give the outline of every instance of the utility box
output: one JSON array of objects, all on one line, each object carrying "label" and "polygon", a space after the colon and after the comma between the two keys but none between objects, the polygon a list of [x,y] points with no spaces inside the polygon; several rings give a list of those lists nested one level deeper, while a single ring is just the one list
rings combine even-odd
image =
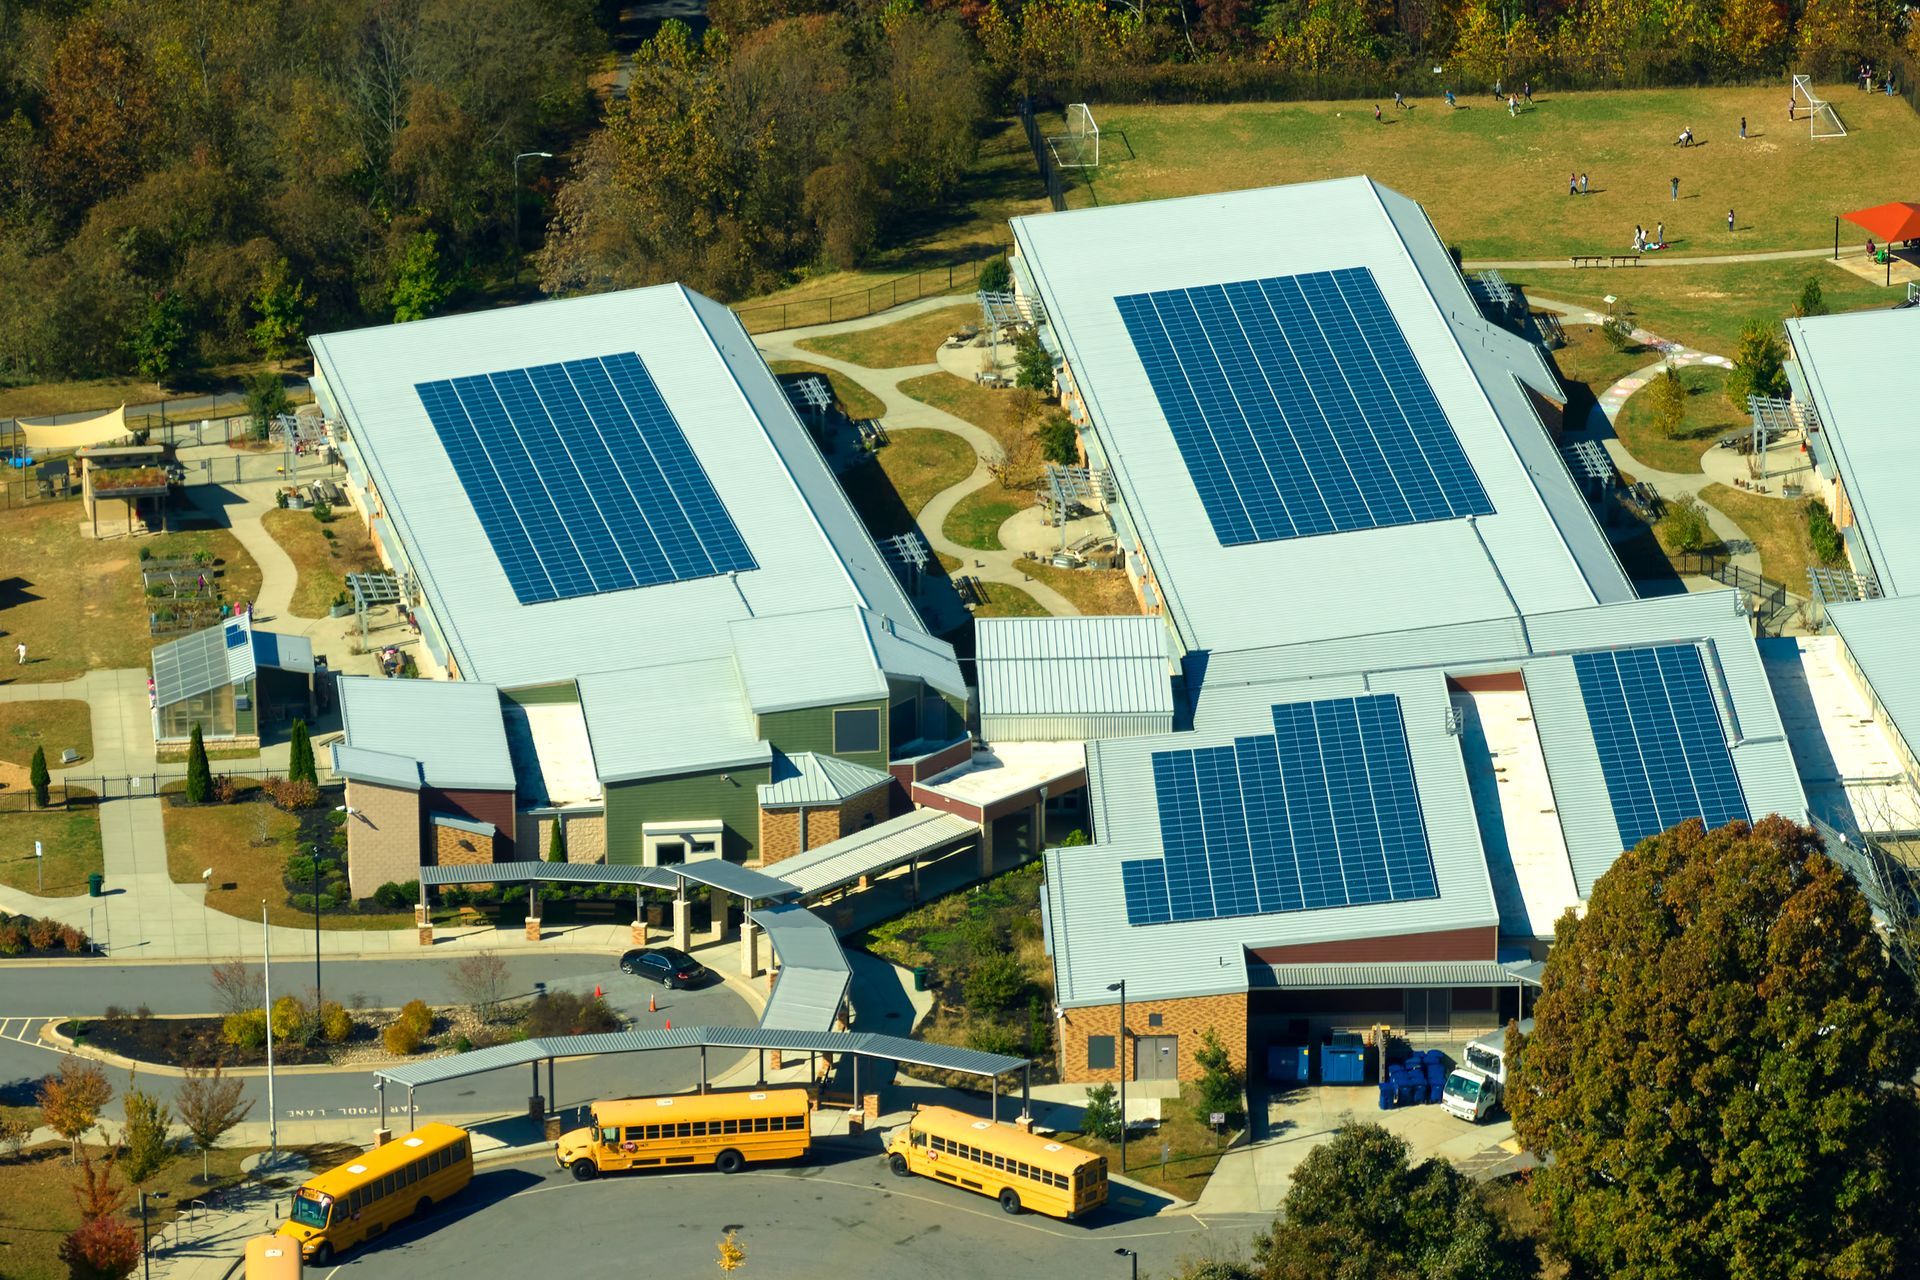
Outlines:
[{"label": "utility box", "polygon": [[1360,1084],[1366,1082],[1366,1047],[1361,1036],[1354,1033],[1338,1033],[1320,1046],[1320,1076],[1322,1084]]},{"label": "utility box", "polygon": [[1306,1085],[1312,1081],[1312,1052],[1310,1047],[1305,1045],[1269,1045],[1267,1051],[1267,1076],[1269,1081],[1276,1084]]}]

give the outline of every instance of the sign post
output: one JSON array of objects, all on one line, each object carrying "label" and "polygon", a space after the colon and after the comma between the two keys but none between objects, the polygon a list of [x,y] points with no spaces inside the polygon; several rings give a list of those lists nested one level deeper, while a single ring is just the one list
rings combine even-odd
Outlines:
[{"label": "sign post", "polygon": [[36,896],[44,896],[44,874],[43,870],[44,864],[44,857],[43,846],[41,840],[35,840],[35,849],[34,854],[36,861]]}]

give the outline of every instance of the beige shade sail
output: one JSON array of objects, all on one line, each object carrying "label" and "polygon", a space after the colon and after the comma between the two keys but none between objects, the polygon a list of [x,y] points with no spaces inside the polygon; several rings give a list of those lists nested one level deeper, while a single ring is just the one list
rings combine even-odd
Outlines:
[{"label": "beige shade sail", "polygon": [[125,421],[125,405],[87,419],[56,424],[49,418],[17,418],[17,427],[21,437],[19,442],[36,451],[51,452],[70,450],[119,439],[127,436],[130,430]]}]

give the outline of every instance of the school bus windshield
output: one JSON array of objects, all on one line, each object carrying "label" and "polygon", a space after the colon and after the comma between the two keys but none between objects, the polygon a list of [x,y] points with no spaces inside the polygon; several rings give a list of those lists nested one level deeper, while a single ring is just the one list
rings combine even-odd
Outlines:
[{"label": "school bus windshield", "polygon": [[303,1190],[295,1195],[291,1211],[292,1220],[302,1225],[317,1228],[326,1227],[330,1202],[324,1198],[314,1197]]}]

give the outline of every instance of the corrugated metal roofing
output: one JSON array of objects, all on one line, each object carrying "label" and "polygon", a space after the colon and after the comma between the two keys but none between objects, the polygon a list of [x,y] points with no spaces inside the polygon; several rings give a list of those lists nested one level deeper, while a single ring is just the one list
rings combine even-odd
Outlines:
[{"label": "corrugated metal roofing", "polygon": [[792,903],[754,909],[750,914],[751,921],[765,930],[778,958],[780,971],[759,1023],[765,1028],[820,1031],[830,1028],[846,996],[851,978],[850,967],[833,928],[813,913]]},{"label": "corrugated metal roofing", "polygon": [[[652,656],[672,660],[723,656],[730,648],[726,625],[739,619],[811,612],[833,604],[870,606],[907,626],[918,626],[917,614],[737,319],[725,307],[675,285],[563,299],[320,336],[310,340],[319,374],[381,499],[384,516],[464,677],[514,688],[631,666]],[[532,605],[519,605],[414,388],[424,382],[626,351],[638,352],[759,567],[752,571]]]},{"label": "corrugated metal roofing", "polygon": [[1029,1065],[1026,1059],[872,1033],[717,1027],[680,1028],[546,1038],[513,1042],[372,1072],[377,1080],[404,1087],[416,1088],[549,1059],[603,1054],[700,1047],[767,1049],[796,1052],[847,1053],[984,1076],[1003,1075]]},{"label": "corrugated metal roofing", "polygon": [[513,791],[515,778],[497,690],[493,686],[466,682],[343,676],[336,683],[347,745],[419,761],[426,785],[443,788]]},{"label": "corrugated metal roofing", "polygon": [[792,755],[776,754],[773,763],[773,782],[759,786],[759,802],[764,807],[785,807],[834,804],[891,782],[891,775],[883,771],[813,752],[802,752]]},{"label": "corrugated metal roofing", "polygon": [[[1570,608],[1632,597],[1631,588],[1515,379],[1540,380],[1539,357],[1489,335],[1471,295],[1418,207],[1362,178],[1016,218],[1013,231],[1073,367],[1105,465],[1110,467],[1186,648],[1218,652],[1310,640],[1358,637],[1401,629],[1411,616],[1435,625],[1506,617],[1514,612]],[[1115,296],[1347,267],[1370,269],[1496,510],[1492,516],[1224,548],[1219,543],[1114,302]]]},{"label": "corrugated metal roofing", "polygon": [[952,646],[913,627],[903,625],[898,619],[867,609],[859,612],[877,662],[890,674],[903,677],[918,677],[931,687],[962,700],[967,697],[968,691]]},{"label": "corrugated metal roofing", "polygon": [[315,669],[314,654],[311,640],[307,636],[275,633],[255,629],[250,633],[256,666],[263,666],[303,674],[312,674]]},{"label": "corrugated metal roofing", "polygon": [[974,626],[981,716],[1117,714],[1173,714],[1174,707],[1165,623],[1158,617],[981,618]]},{"label": "corrugated metal roofing", "polygon": [[771,748],[757,736],[732,659],[721,657],[661,666],[643,672],[623,671],[581,676],[578,687],[598,778],[612,783],[698,771],[765,764],[771,760]]},{"label": "corrugated metal roofing", "polygon": [[496,834],[497,829],[493,823],[471,820],[448,814],[435,813],[428,817],[433,825],[491,838]]},{"label": "corrugated metal roofing", "polygon": [[1253,987],[1287,990],[1410,988],[1431,988],[1482,985],[1514,985],[1520,980],[1510,968],[1494,960],[1476,961],[1380,963],[1283,964],[1249,963]]},{"label": "corrugated metal roofing", "polygon": [[899,865],[918,855],[979,834],[979,827],[964,817],[936,809],[917,809],[853,834],[777,862],[767,869],[806,896],[853,882],[860,877]]},{"label": "corrugated metal roofing", "polygon": [[424,866],[420,868],[420,883],[430,886],[477,883],[499,884],[537,883],[626,884],[635,886],[670,890],[677,887],[679,879],[667,868],[633,865],[571,863],[518,862],[471,865]]},{"label": "corrugated metal roofing", "polygon": [[152,656],[157,706],[164,707],[253,677],[256,671],[255,654],[249,637],[250,621],[243,615],[155,647]]},{"label": "corrugated metal roofing", "polygon": [[1787,320],[1786,328],[1798,365],[1798,379],[1810,394],[1820,417],[1819,448],[1837,465],[1851,505],[1858,537],[1886,595],[1920,593],[1920,506],[1912,498],[1920,488],[1920,453],[1914,449],[1913,406],[1920,401],[1920,362],[1912,357],[1920,342],[1920,308],[1866,311]]},{"label": "corrugated metal roofing", "polygon": [[1920,661],[1920,595],[1898,598],[1828,605],[1827,616],[1845,644],[1848,653],[1906,744],[1909,754],[1920,758]]},{"label": "corrugated metal roofing", "polygon": [[884,700],[889,695],[885,676],[875,659],[856,609],[836,608],[747,619],[731,623],[730,631],[746,706],[758,714],[829,704]]},{"label": "corrugated metal roofing", "polygon": [[333,771],[338,777],[418,791],[423,784],[419,762],[409,757],[352,747],[339,739],[329,744]]}]

